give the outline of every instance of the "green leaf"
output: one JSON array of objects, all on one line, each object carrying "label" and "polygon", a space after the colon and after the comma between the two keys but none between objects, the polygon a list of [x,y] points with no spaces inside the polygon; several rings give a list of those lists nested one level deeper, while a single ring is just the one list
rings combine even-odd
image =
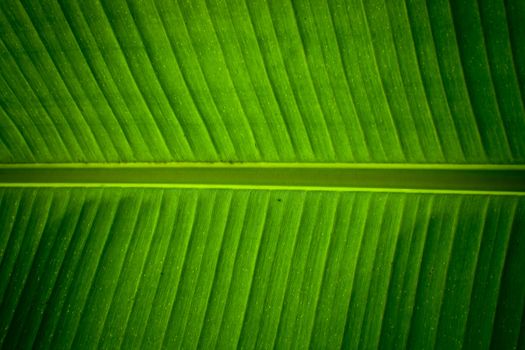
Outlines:
[{"label": "green leaf", "polygon": [[461,349],[523,349],[525,345],[525,2],[521,0],[294,0],[58,1],[0,0],[0,347],[5,349],[168,348]]},{"label": "green leaf", "polygon": [[295,347],[346,348],[459,348],[514,348],[520,339],[520,322],[525,300],[525,280],[521,269],[525,261],[522,247],[525,240],[525,204],[523,197],[466,195],[241,190],[113,189],[6,189],[1,191],[2,201],[0,219],[5,235],[1,242],[0,311],[1,340],[6,348],[158,347],[249,348]]},{"label": "green leaf", "polygon": [[95,2],[63,1],[41,4],[35,1],[3,1],[0,7],[1,40],[0,55],[0,162],[110,162],[187,161],[453,163],[525,163],[525,61],[523,20],[525,12],[520,0],[446,1],[354,0],[262,1],[151,1],[127,3],[123,0]]}]

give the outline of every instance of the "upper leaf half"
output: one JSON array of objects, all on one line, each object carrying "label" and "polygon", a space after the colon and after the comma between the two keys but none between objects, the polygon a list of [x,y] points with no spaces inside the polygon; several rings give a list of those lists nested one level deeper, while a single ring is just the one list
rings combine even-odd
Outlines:
[{"label": "upper leaf half", "polygon": [[519,0],[455,1],[316,0],[302,1],[227,0],[125,2],[121,1],[63,1],[44,4],[36,1],[2,1],[0,5],[0,162],[260,161],[275,162],[508,163],[525,163],[525,26],[525,3]]}]

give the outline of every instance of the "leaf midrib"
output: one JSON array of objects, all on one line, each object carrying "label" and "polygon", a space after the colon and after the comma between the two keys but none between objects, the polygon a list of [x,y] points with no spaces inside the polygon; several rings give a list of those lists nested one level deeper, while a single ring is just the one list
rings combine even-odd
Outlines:
[{"label": "leaf midrib", "polygon": [[353,190],[364,189],[428,192],[467,192],[525,194],[525,165],[468,164],[359,164],[337,163],[83,163],[57,164],[10,164],[0,165],[0,186],[66,186],[85,187],[108,186],[141,187],[268,188],[290,189]]}]

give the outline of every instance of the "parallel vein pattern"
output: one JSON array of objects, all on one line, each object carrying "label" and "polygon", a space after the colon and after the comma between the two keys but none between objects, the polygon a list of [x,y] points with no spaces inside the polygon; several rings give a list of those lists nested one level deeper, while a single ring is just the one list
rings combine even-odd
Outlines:
[{"label": "parallel vein pattern", "polygon": [[199,161],[479,163],[525,163],[525,147],[525,9],[522,0],[435,1],[413,0],[217,0],[140,1],[111,0],[93,1],[6,1],[0,2],[0,162],[92,162]]},{"label": "parallel vein pattern", "polygon": [[204,348],[327,348],[370,349],[488,348],[509,349],[524,345],[523,314],[525,307],[525,254],[525,202],[523,197],[475,196],[336,192],[127,189],[40,189],[0,189],[0,345],[4,348]]}]

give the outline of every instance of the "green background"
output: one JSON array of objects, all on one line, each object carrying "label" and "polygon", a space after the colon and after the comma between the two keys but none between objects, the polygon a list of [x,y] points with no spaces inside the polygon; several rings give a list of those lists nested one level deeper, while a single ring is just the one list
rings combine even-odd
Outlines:
[{"label": "green background", "polygon": [[[92,0],[0,0],[0,347],[7,349],[158,348],[331,349],[525,349],[525,173],[525,0]],[[198,164],[193,171],[181,171],[180,163]],[[244,162],[254,163],[250,171],[235,167]],[[174,166],[160,171],[156,166],[167,161]],[[269,184],[281,189],[257,189],[255,185]],[[351,170],[372,163],[373,170]],[[42,163],[53,166],[49,172],[42,172]],[[223,189],[206,188],[213,184],[225,185]],[[289,173],[279,168],[286,161]],[[476,168],[465,173],[465,164]]]}]

